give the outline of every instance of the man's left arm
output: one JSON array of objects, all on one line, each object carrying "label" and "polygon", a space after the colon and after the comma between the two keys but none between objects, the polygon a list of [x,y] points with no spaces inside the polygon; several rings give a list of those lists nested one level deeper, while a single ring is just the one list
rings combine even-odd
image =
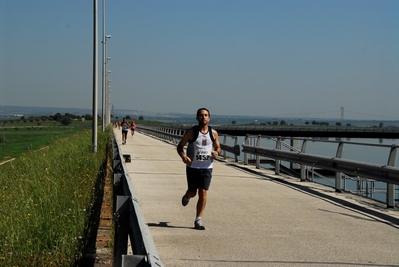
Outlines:
[{"label": "man's left arm", "polygon": [[221,155],[221,150],[222,152],[220,145],[218,137],[218,135],[217,131],[212,129],[212,132],[214,140],[213,144],[214,148],[214,151],[212,151],[212,155],[215,159],[216,158]]}]

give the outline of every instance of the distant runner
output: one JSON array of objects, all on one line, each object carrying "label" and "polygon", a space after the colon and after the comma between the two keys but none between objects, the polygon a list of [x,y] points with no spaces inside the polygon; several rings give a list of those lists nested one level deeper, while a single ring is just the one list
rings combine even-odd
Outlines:
[{"label": "distant runner", "polygon": [[123,145],[126,144],[127,136],[128,131],[130,127],[130,125],[126,120],[126,118],[123,118],[123,120],[121,124],[122,130],[122,143]]},{"label": "distant runner", "polygon": [[131,135],[133,138],[134,132],[135,134],[136,125],[134,120],[132,120],[130,125],[131,129],[130,127],[131,131]]}]

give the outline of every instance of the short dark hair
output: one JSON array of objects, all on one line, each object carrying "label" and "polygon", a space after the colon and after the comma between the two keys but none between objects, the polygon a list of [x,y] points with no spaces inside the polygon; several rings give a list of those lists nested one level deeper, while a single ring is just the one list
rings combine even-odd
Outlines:
[{"label": "short dark hair", "polygon": [[208,109],[204,108],[201,108],[197,110],[197,118],[202,110],[203,110],[207,111],[209,116],[210,116],[210,113]]}]

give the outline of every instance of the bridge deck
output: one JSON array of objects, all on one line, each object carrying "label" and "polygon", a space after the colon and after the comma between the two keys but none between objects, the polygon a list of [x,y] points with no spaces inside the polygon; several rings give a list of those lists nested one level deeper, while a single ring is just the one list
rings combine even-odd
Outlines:
[{"label": "bridge deck", "polygon": [[251,166],[245,166],[226,161],[216,161],[203,220],[207,228],[205,231],[193,230],[196,197],[185,208],[181,204],[181,198],[186,189],[185,167],[176,152],[175,146],[138,133],[133,138],[129,135],[127,145],[121,145],[121,132],[116,129],[116,134],[122,153],[131,155],[131,163],[126,163],[131,178],[160,257],[165,266],[238,266],[399,266],[399,212],[395,210],[385,210],[384,205],[349,194],[337,194],[330,188],[308,182],[304,183],[289,177],[275,176],[273,172],[265,170],[260,171]]}]

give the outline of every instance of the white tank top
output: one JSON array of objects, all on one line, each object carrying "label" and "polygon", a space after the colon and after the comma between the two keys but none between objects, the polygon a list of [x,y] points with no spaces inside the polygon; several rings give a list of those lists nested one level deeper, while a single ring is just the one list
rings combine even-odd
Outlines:
[{"label": "white tank top", "polygon": [[212,133],[211,127],[208,127],[208,132],[204,134],[199,131],[198,128],[194,127],[194,137],[198,131],[198,136],[194,141],[189,143],[187,149],[187,156],[191,159],[192,163],[186,165],[191,168],[202,169],[208,169],[213,168],[213,159],[211,153],[213,149],[213,138],[210,136]]},{"label": "white tank top", "polygon": [[122,125],[122,130],[129,130],[129,127],[127,123],[123,122]]}]

